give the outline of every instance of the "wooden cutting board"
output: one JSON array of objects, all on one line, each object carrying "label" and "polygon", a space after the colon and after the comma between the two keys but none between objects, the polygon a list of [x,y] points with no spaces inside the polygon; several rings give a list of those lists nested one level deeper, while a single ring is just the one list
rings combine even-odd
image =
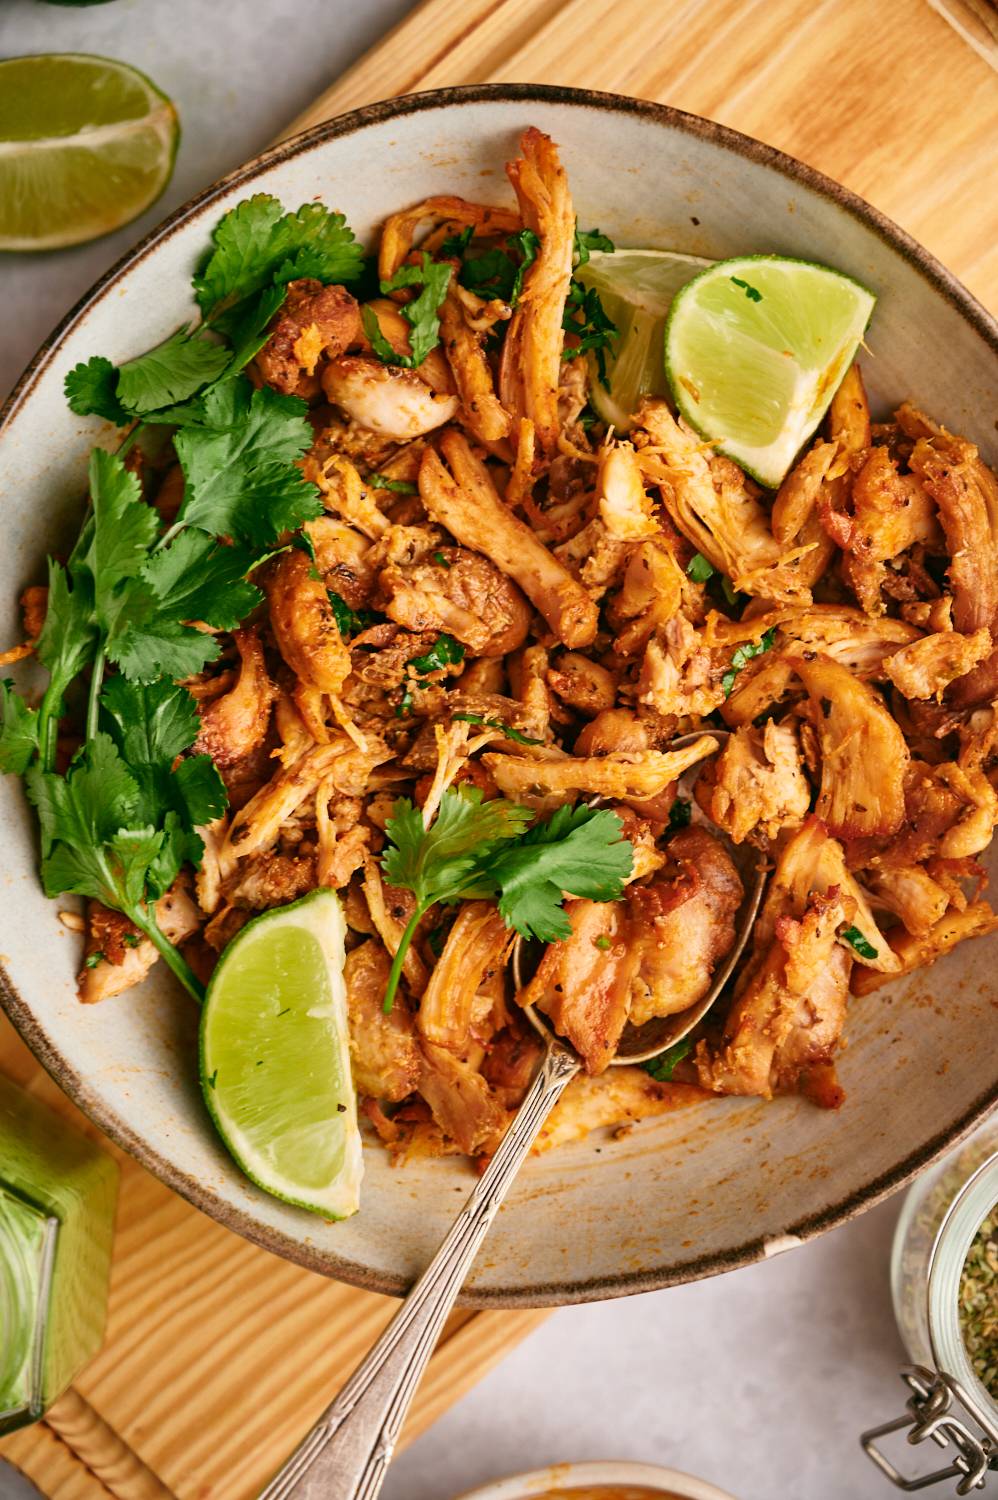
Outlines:
[{"label": "wooden cutting board", "polygon": [[[998,136],[998,15],[986,0],[681,0],[427,0],[290,126],[288,134],[349,109],[400,93],[466,82],[540,80],[644,96],[714,118],[795,154],[863,195],[921,240],[991,308],[998,306],[998,198],[994,178],[994,144]],[[106,1349],[44,1422],[0,1443],[0,1450],[52,1500],[250,1500],[385,1325],[395,1303],[317,1277],[255,1248],[199,1214],[125,1157]],[[539,1312],[457,1313],[452,1317],[418,1396],[404,1437],[411,1441],[545,1315]],[[75,1113],[2,1021],[0,1028],[0,1067],[67,1112]]]}]

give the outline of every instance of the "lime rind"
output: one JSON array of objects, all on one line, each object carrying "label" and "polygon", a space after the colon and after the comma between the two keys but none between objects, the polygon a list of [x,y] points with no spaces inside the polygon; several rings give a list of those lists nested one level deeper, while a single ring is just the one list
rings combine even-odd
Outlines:
[{"label": "lime rind", "polygon": [[674,298],[665,326],[665,369],[673,401],[691,427],[768,489],[777,487],[817,428],[862,339],[877,300],[856,278],[818,263],[775,255],[752,255],[718,262],[689,281]]},{"label": "lime rind", "polygon": [[200,1027],[200,1078],[206,1106],[226,1147],[248,1179],[272,1196],[328,1219],[345,1219],[357,1210],[363,1163],[355,1093],[351,1079],[345,984],[343,977],[345,922],[337,893],[321,888],[291,905],[264,913],[247,924],[225,950],[208,989]]}]

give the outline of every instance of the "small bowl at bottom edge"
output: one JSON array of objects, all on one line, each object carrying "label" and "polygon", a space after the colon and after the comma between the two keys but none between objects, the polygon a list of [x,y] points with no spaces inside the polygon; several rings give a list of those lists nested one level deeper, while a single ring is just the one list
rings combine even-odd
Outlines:
[{"label": "small bowl at bottom edge", "polygon": [[657,1465],[611,1460],[579,1463],[561,1463],[494,1481],[459,1496],[454,1500],[538,1500],[543,1497],[584,1487],[611,1489],[618,1486],[633,1490],[642,1490],[674,1500],[736,1500],[733,1496],[702,1479]]}]

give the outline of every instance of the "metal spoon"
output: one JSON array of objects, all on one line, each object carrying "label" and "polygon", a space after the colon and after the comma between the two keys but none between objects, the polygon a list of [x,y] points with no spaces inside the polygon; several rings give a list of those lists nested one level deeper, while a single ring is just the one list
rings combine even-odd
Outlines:
[{"label": "metal spoon", "polygon": [[[372,1350],[261,1495],[260,1500],[375,1500],[385,1477],[405,1415],[447,1317],[492,1222],[546,1118],[581,1064],[577,1054],[552,1032],[532,1006],[523,1012],[547,1042],[543,1063],[503,1140],[444,1242]],[[702,1019],[725,985],[745,947],[761,903],[767,863],[759,857],[750,882],[740,870],[747,893],[739,910],[734,945],[706,995],[688,1010],[640,1028],[626,1028],[612,1066],[644,1062],[682,1038]],[[518,941],[512,962],[518,989],[527,966],[524,945]],[[679,749],[702,737],[697,733],[676,739],[669,748]],[[703,762],[687,774],[694,779]],[[727,734],[709,731],[722,742]]]}]

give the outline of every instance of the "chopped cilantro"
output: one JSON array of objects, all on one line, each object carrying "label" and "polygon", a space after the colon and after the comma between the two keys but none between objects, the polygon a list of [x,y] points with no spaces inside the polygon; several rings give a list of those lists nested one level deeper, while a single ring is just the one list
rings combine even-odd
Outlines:
[{"label": "chopped cilantro", "polygon": [[856,952],[862,958],[869,960],[877,959],[878,952],[863,935],[858,927],[852,925],[842,930],[841,936]]},{"label": "chopped cilantro", "polygon": [[578,347],[566,347],[562,352],[562,359],[571,359],[582,353],[593,352],[596,360],[599,382],[608,389],[606,369],[606,351],[617,336],[617,327],[606,314],[601,300],[595,288],[585,289],[574,277],[570,284],[562,322],[563,330],[578,336]]},{"label": "chopped cilantro", "polygon": [[771,627],[763,635],[759,641],[746,643],[736,648],[732,657],[731,666],[722,678],[722,685],[726,699],[730,695],[737,675],[750,660],[769,651],[773,646],[775,639],[775,627]]},{"label": "chopped cilantro", "polygon": [[519,259],[499,248],[493,248],[480,255],[464,259],[459,278],[461,285],[486,300],[500,300],[513,308],[517,305],[526,273],[535,260],[540,247],[540,239],[531,229],[524,229],[506,238],[507,250],[518,252]]},{"label": "chopped cilantro", "polygon": [[602,934],[594,939],[594,945],[599,949],[603,951],[607,951],[611,949],[612,943],[608,936]]},{"label": "chopped cilantro", "polygon": [[580,231],[576,222],[573,247],[573,263],[577,266],[587,263],[593,250],[611,253],[615,251],[615,244],[609,237],[601,233],[598,229],[587,231]]},{"label": "chopped cilantro", "polygon": [[716,571],[714,567],[704,555],[698,552],[691,560],[686,569],[687,574],[694,582],[705,583]]},{"label": "chopped cilantro", "polygon": [[451,564],[441,551],[435,551],[432,555],[434,560],[438,565],[448,569],[452,566]]},{"label": "chopped cilantro", "polygon": [[440,254],[442,258],[462,258],[472,239],[474,231],[474,226],[469,224],[456,235],[445,238],[440,247]]},{"label": "chopped cilantro", "polygon": [[418,494],[418,486],[410,481],[392,479],[377,473],[371,473],[366,480],[373,488],[390,491],[396,493],[409,495]]},{"label": "chopped cilantro", "polygon": [[690,825],[692,816],[692,804],[688,799],[676,798],[670,810],[668,827],[670,831],[677,831]]},{"label": "chopped cilantro", "polygon": [[422,676],[442,669],[448,665],[460,663],[465,655],[465,646],[447,633],[442,633],[424,655],[410,659],[408,665]]},{"label": "chopped cilantro", "polygon": [[91,953],[86,958],[84,967],[88,970],[93,970],[102,962],[106,962],[106,956],[100,949]]},{"label": "chopped cilantro", "polygon": [[379,617],[372,611],[364,610],[354,611],[341,596],[333,590],[326,590],[340,634],[344,638],[361,632],[377,622]]},{"label": "chopped cilantro", "polygon": [[729,278],[736,286],[741,287],[744,291],[747,298],[756,303],[761,302],[762,298],[762,293],[748,282],[733,276]]},{"label": "chopped cilantro", "polygon": [[455,712],[452,716],[453,720],[466,722],[495,730],[502,733],[505,737],[517,743],[525,745],[534,745],[543,744],[542,740],[530,737],[526,735],[500,718],[488,718],[478,714],[469,712],[465,713]]},{"label": "chopped cilantro", "polygon": [[734,587],[727,575],[721,575],[721,586],[723,594],[727,602],[730,606],[734,606],[738,603],[739,597],[738,591]]},{"label": "chopped cilantro", "polygon": [[693,1044],[689,1038],[684,1038],[658,1055],[640,1065],[658,1082],[668,1082],[672,1080],[676,1065],[691,1052]]},{"label": "chopped cilantro", "polygon": [[379,283],[383,295],[405,287],[420,285],[422,289],[414,299],[401,307],[402,315],[410,326],[410,354],[398,354],[381,332],[376,313],[369,307],[362,308],[363,326],[377,357],[384,363],[410,369],[420,366],[428,354],[439,342],[439,320],[437,313],[446,293],[453,267],[446,263],[434,263],[426,252],[422,252],[421,266],[404,265],[390,278]]}]

